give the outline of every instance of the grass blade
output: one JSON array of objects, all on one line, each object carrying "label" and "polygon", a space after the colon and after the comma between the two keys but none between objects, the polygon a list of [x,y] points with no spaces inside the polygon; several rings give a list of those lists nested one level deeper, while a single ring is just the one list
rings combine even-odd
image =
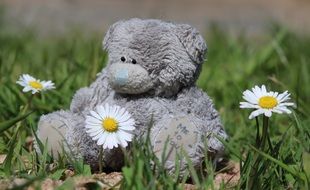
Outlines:
[{"label": "grass blade", "polygon": [[292,168],[287,165],[281,161],[276,159],[269,155],[255,148],[254,146],[250,145],[249,145],[251,149],[252,149],[257,152],[264,157],[269,160],[275,163],[288,172],[294,176],[306,182],[306,176],[298,173]]},{"label": "grass blade", "polygon": [[3,132],[11,127],[16,123],[26,118],[31,114],[34,112],[32,111],[30,112],[29,112],[23,115],[19,116],[16,117],[8,121],[7,121],[0,123],[0,134],[3,133]]}]

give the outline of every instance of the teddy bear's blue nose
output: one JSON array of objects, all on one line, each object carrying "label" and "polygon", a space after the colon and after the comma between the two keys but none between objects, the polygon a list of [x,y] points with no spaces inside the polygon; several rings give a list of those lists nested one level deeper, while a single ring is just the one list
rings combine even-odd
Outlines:
[{"label": "teddy bear's blue nose", "polygon": [[126,69],[121,69],[117,70],[117,71],[115,75],[115,83],[120,86],[122,86],[126,84],[128,80],[128,70]]},{"label": "teddy bear's blue nose", "polygon": [[153,87],[153,83],[151,78],[148,73],[144,68],[137,64],[117,63],[111,65],[108,69],[108,74],[109,72],[108,79],[109,83],[112,89],[119,93],[134,94],[144,93],[145,92],[149,90]]}]

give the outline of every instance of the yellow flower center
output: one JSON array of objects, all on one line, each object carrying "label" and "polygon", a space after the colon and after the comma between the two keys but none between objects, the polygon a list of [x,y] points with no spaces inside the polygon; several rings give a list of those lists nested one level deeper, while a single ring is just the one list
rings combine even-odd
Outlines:
[{"label": "yellow flower center", "polygon": [[36,81],[32,81],[28,83],[30,84],[29,85],[33,88],[39,90],[41,90],[43,87],[41,83]]},{"label": "yellow flower center", "polygon": [[109,132],[113,132],[117,131],[118,127],[118,123],[114,118],[109,117],[105,118],[102,122],[102,126],[105,130]]},{"label": "yellow flower center", "polygon": [[271,96],[264,96],[259,99],[259,103],[258,103],[260,107],[267,109],[271,109],[275,107],[275,105],[276,107],[278,103],[277,99]]}]

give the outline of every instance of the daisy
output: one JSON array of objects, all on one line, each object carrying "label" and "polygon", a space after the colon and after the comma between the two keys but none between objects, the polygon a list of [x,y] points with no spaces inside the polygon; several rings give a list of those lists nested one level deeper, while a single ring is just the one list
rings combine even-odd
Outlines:
[{"label": "daisy", "polygon": [[248,90],[244,91],[243,94],[243,99],[247,101],[245,102],[240,102],[240,108],[250,108],[257,109],[251,113],[249,117],[249,119],[254,119],[252,118],[259,116],[257,115],[263,114],[268,117],[271,117],[272,113],[273,112],[281,114],[284,113],[290,114],[292,112],[286,107],[289,106],[294,106],[294,103],[290,102],[286,102],[290,99],[290,93],[286,91],[280,94],[277,92],[267,92],[265,85],[262,85],[261,88],[257,86],[256,86],[251,90],[253,91]]},{"label": "daisy", "polygon": [[23,89],[23,93],[24,92],[32,91],[32,94],[34,94],[38,92],[47,90],[54,89],[55,88],[54,83],[53,83],[50,81],[41,81],[27,74],[24,74],[20,76],[18,81],[16,83],[24,87]]},{"label": "daisy", "polygon": [[119,146],[126,147],[133,137],[132,131],[136,128],[134,127],[135,121],[131,116],[125,109],[115,105],[111,107],[109,104],[105,104],[105,106],[100,105],[96,107],[94,111],[90,111],[90,114],[86,118],[86,132],[91,136],[93,140],[97,141],[97,145],[102,145],[104,149],[108,148],[109,150]]}]

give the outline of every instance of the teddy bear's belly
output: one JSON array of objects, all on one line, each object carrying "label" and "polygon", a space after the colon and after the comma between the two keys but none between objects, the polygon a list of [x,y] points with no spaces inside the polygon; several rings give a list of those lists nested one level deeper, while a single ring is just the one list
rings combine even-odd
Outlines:
[{"label": "teddy bear's belly", "polygon": [[174,111],[173,110],[172,102],[167,100],[168,99],[154,98],[142,98],[138,99],[131,100],[125,99],[121,99],[114,100],[115,104],[125,108],[131,114],[135,121],[136,131],[135,129],[135,134],[138,136],[142,136],[147,134],[148,128],[155,124],[157,120],[158,121],[159,121],[166,115],[172,115]]}]

